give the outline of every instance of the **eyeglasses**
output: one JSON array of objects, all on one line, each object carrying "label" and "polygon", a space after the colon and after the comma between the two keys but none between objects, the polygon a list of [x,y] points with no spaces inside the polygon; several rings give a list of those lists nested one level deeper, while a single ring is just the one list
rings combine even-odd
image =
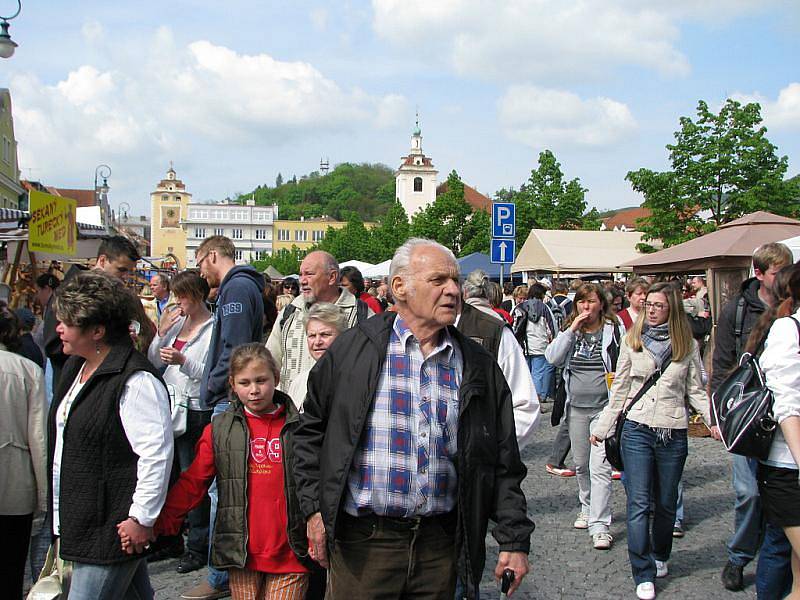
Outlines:
[{"label": "eyeglasses", "polygon": [[668,304],[660,302],[644,302],[643,304],[646,309],[650,309],[652,308],[658,311],[661,311],[668,307]]},{"label": "eyeglasses", "polygon": [[196,260],[196,265],[199,269],[202,265],[202,264],[208,257],[212,252],[216,252],[213,250],[211,251],[210,251],[205,255],[201,258]]}]

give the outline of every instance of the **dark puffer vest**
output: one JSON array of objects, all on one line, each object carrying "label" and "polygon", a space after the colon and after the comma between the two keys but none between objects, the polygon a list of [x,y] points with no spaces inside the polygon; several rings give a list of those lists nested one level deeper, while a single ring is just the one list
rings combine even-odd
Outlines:
[{"label": "dark puffer vest", "polygon": [[[139,558],[141,555],[128,555],[121,550],[116,524],[127,519],[136,485],[138,457],[133,451],[124,431],[119,413],[119,401],[126,382],[135,372],[146,371],[161,379],[151,363],[128,342],[113,347],[107,357],[87,381],[73,402],[63,435],[63,451],[61,461],[59,507],[60,515],[61,555],[62,559],[94,564],[111,564]],[[48,428],[48,464],[49,504],[52,513],[52,472],[56,434],[56,415],[62,400],[71,386],[84,362],[83,358],[73,356],[65,363],[56,394],[50,408]]]},{"label": "dark puffer vest", "polygon": [[[216,417],[211,425],[215,467],[217,471],[218,505],[211,546],[211,564],[217,569],[244,568],[247,558],[248,525],[247,520],[247,481],[250,437],[243,406],[237,399],[233,399],[227,411]],[[286,406],[286,419],[280,434],[284,475],[284,490],[287,507],[287,533],[289,545],[304,565],[310,566],[305,520],[300,510],[294,484],[293,433],[299,421],[298,411],[289,396],[275,389],[273,403]]]},{"label": "dark puffer vest", "polygon": [[499,320],[466,303],[462,303],[462,312],[457,324],[456,328],[465,336],[480,344],[497,360],[498,352],[505,324]]}]

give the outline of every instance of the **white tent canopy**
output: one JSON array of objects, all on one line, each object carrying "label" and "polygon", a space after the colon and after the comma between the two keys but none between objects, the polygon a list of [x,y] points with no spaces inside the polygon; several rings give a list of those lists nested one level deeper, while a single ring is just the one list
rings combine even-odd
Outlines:
[{"label": "white tent canopy", "polygon": [[364,276],[365,270],[373,267],[374,265],[366,262],[355,260],[349,260],[339,264],[340,269],[348,266],[357,268]]},{"label": "white tent canopy", "polygon": [[387,260],[372,266],[362,271],[363,276],[372,278],[383,277],[388,276],[391,259]]},{"label": "white tent canopy", "polygon": [[632,268],[619,266],[642,255],[635,247],[641,242],[642,232],[565,230],[553,230],[533,229],[530,233],[511,268],[511,272],[596,273],[621,272],[630,272]]}]

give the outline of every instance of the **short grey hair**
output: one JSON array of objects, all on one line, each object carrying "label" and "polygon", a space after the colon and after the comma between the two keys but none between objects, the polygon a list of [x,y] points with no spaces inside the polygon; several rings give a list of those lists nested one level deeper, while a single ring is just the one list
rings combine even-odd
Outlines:
[{"label": "short grey hair", "polygon": [[460,274],[460,270],[458,262],[454,254],[450,249],[435,241],[423,238],[410,238],[397,249],[391,261],[389,271],[389,283],[396,277],[403,277],[408,274],[411,258],[414,250],[421,247],[432,247],[437,248],[444,252],[452,260]]},{"label": "short grey hair", "polygon": [[340,333],[348,328],[348,324],[347,317],[339,306],[335,304],[326,302],[317,302],[311,306],[305,318],[304,325],[305,329],[311,320],[317,320],[334,327]]},{"label": "short grey hair", "polygon": [[462,286],[464,299],[475,298],[483,298],[489,300],[490,296],[490,292],[489,288],[491,284],[487,273],[481,269],[477,269],[469,273]]},{"label": "short grey hair", "polygon": [[318,255],[320,256],[323,269],[327,272],[335,271],[337,274],[337,280],[338,282],[340,269],[339,264],[333,255],[323,250],[314,250],[306,255],[303,260],[305,260],[313,255]]}]

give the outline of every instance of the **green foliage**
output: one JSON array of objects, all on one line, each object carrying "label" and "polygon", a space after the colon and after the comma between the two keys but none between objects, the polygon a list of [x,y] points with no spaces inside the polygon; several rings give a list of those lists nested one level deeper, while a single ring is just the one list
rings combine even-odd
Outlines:
[{"label": "green foliage", "polygon": [[[680,117],[680,129],[674,133],[675,143],[668,145],[672,170],[661,173],[645,169],[629,172],[625,178],[645,197],[644,206],[652,210],[652,216],[643,222],[641,228],[646,240],[661,239],[665,247],[686,241],[751,212],[762,210],[788,216],[797,216],[800,212],[800,199],[797,185],[783,180],[789,158],[776,156],[777,149],[767,138],[758,103],[743,104],[729,98],[717,114],[711,111],[705,101],[699,101],[696,111],[698,118]],[[706,211],[712,216],[705,223],[696,213]]]},{"label": "green foliage", "polygon": [[490,218],[488,214],[482,211],[474,211],[464,198],[464,186],[456,172],[452,170],[447,181],[447,191],[437,197],[435,201],[412,218],[411,231],[412,236],[433,239],[451,249],[457,257],[461,257],[474,252],[489,252]]},{"label": "green foliage", "polygon": [[384,165],[359,164],[343,163],[335,167],[329,174],[322,176],[316,171],[297,180],[296,175],[284,184],[282,175],[278,174],[275,187],[259,186],[253,191],[239,196],[240,202],[253,194],[258,205],[278,204],[279,219],[298,219],[302,216],[308,218],[326,215],[338,220],[348,220],[356,214],[365,221],[376,220],[388,211],[395,199],[394,182],[394,172]]},{"label": "green foliage", "polygon": [[593,208],[587,212],[587,203],[585,197],[587,190],[583,188],[578,177],[566,182],[559,163],[551,150],[545,150],[539,154],[537,169],[532,170],[527,182],[521,186],[519,191],[502,189],[495,194],[498,200],[515,202],[517,223],[517,243],[520,248],[532,229],[595,229],[599,227],[600,221],[599,213]]},{"label": "green foliage", "polygon": [[287,275],[299,273],[300,264],[307,252],[293,245],[291,250],[281,249],[276,252],[271,256],[263,260],[252,261],[251,263],[254,268],[262,273],[270,264],[282,274]]}]

